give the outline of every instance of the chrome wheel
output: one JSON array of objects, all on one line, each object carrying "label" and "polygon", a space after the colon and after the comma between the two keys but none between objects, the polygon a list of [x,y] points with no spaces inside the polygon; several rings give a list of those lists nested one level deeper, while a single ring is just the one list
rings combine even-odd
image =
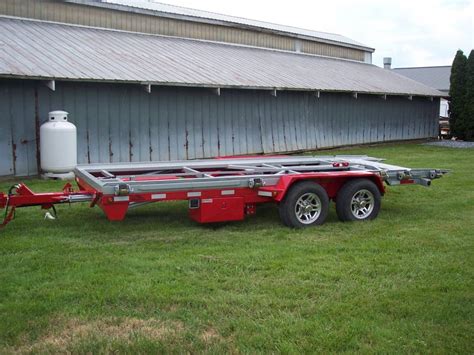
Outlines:
[{"label": "chrome wheel", "polygon": [[375,201],[374,196],[372,192],[366,189],[358,190],[352,197],[351,202],[351,210],[354,217],[358,219],[364,219],[370,216],[374,208]]},{"label": "chrome wheel", "polygon": [[321,201],[319,197],[316,193],[309,192],[300,196],[296,202],[295,207],[295,213],[298,221],[304,224],[310,224],[317,220],[321,212]]}]

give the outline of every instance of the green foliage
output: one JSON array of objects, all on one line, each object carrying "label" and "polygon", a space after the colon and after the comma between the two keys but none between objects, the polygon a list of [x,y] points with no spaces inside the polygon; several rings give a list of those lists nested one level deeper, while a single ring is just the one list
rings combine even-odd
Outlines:
[{"label": "green foliage", "polygon": [[[0,233],[0,353],[345,353],[472,353],[474,321],[474,155],[471,149],[454,149],[407,144],[382,146],[333,151],[329,154],[365,154],[387,158],[388,164],[453,169],[451,173],[426,188],[419,186],[388,187],[378,219],[364,223],[343,223],[338,221],[333,206],[325,226],[293,231],[281,225],[275,205],[261,206],[256,215],[241,222],[210,226],[197,224],[188,220],[186,203],[159,203],[130,211],[124,222],[108,222],[99,208],[89,208],[88,204],[58,205],[59,220],[43,221],[44,211],[34,207],[18,209],[17,218]],[[61,190],[62,182],[31,180],[26,182],[36,191]],[[5,191],[14,181],[0,182],[0,191]]]},{"label": "green foliage", "polygon": [[450,79],[450,93],[449,91],[450,99],[450,125],[452,134],[460,138],[464,138],[464,120],[466,104],[466,79],[467,59],[462,50],[458,50],[453,61]]},{"label": "green foliage", "polygon": [[467,140],[474,140],[474,50],[471,50],[468,59],[461,50],[458,50],[454,59],[451,72],[450,83],[450,95],[451,99],[450,106],[450,112],[451,130],[454,136]]},{"label": "green foliage", "polygon": [[467,60],[466,69],[466,100],[465,105],[466,105],[463,123],[464,127],[465,139],[470,140],[474,140],[474,50],[471,51]]}]

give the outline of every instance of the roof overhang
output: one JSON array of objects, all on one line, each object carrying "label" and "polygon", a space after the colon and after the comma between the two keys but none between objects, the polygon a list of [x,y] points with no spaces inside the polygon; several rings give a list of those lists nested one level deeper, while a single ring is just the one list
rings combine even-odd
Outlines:
[{"label": "roof overhang", "polygon": [[158,82],[142,81],[120,80],[85,78],[81,79],[54,77],[32,76],[10,75],[0,74],[0,79],[14,79],[41,81],[53,91],[56,89],[51,87],[50,82],[55,82],[54,86],[59,82],[97,83],[112,84],[118,84],[139,85],[144,87],[146,91],[150,93],[153,87],[171,87],[194,88],[217,90],[220,96],[221,90],[250,90],[267,91],[274,93],[287,91],[292,92],[307,92],[314,93],[317,98],[321,98],[321,94],[328,93],[337,93],[350,95],[356,99],[363,95],[367,95],[376,96],[385,99],[388,97],[403,97],[411,101],[416,97],[432,99],[436,97],[443,98],[449,98],[441,93],[430,95],[416,95],[412,94],[391,92],[391,93],[371,91],[330,90],[326,89],[312,88],[278,87],[253,86],[221,85],[214,85],[198,83],[170,82]]}]

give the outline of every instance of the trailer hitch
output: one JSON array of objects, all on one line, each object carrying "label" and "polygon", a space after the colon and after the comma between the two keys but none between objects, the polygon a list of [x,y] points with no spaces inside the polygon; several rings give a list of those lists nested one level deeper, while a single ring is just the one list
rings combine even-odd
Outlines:
[{"label": "trailer hitch", "polygon": [[0,209],[5,208],[3,220],[0,225],[0,228],[5,226],[15,218],[16,209],[21,207],[38,206],[45,210],[51,210],[46,213],[45,219],[52,220],[57,218],[57,212],[55,206],[57,204],[84,202],[88,202],[93,201],[94,197],[93,193],[86,191],[74,191],[71,184],[67,183],[63,188],[61,192],[41,193],[35,193],[24,184],[20,183],[10,187],[7,194],[0,193]]}]

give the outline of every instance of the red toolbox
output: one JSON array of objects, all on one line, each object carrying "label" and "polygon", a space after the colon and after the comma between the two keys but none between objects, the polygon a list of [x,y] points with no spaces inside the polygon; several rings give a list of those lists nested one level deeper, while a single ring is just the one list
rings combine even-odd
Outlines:
[{"label": "red toolbox", "polygon": [[244,199],[241,197],[230,197],[226,198],[221,198],[193,199],[189,200],[189,207],[190,217],[194,220],[200,223],[206,223],[230,221],[243,220],[244,218]]}]

